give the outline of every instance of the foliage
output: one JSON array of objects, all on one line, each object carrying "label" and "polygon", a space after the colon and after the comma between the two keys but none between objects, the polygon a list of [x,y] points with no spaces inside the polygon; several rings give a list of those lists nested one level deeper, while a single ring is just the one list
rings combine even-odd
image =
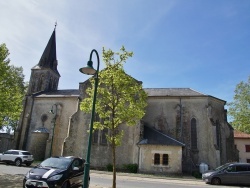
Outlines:
[{"label": "foliage", "polygon": [[113,172],[113,165],[111,164],[107,164],[109,165],[106,165],[107,170],[111,172],[112,170]]},{"label": "foliage", "polygon": [[26,87],[24,83],[24,78],[23,71],[22,67],[16,67],[12,65],[10,65],[10,61],[8,57],[9,53],[9,52],[5,44],[1,44],[0,47],[0,130],[4,127],[8,129],[15,129],[16,126],[22,110],[22,102],[25,92]]},{"label": "foliage", "polygon": [[192,171],[192,176],[193,176],[197,179],[201,179],[202,178],[202,174],[200,172],[196,171],[194,171],[193,173]]},{"label": "foliage", "polygon": [[[142,87],[141,83],[125,73],[123,65],[129,57],[133,57],[133,52],[127,52],[123,45],[119,52],[116,53],[111,50],[105,50],[103,47],[103,60],[106,66],[104,70],[99,73],[99,80],[97,92],[96,109],[96,114],[98,114],[100,121],[94,122],[94,129],[98,129],[102,130],[105,128],[109,130],[109,132],[106,137],[112,148],[113,164],[113,188],[116,188],[115,181],[116,166],[115,157],[116,147],[122,145],[123,131],[120,125],[124,125],[131,126],[136,125],[140,119],[144,116],[145,112],[146,102],[147,96],[145,92]],[[95,81],[93,77],[92,79],[90,79],[92,87],[89,87],[86,91],[89,97],[83,99],[81,103],[81,110],[87,112],[91,112],[92,108],[91,103],[92,105]]]},{"label": "foliage", "polygon": [[228,110],[228,114],[232,117],[233,121],[231,123],[234,128],[243,132],[248,133],[250,134],[250,75],[247,82],[244,83],[242,80],[239,84],[238,83],[235,90],[234,101],[228,104],[229,108]]},{"label": "foliage", "polygon": [[129,172],[132,173],[137,173],[138,171],[138,164],[124,164],[123,166],[124,170]]}]

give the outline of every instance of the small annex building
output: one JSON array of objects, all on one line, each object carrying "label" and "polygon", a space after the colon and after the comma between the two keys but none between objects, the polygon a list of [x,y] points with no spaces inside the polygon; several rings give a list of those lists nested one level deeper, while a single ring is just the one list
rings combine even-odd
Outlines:
[{"label": "small annex building", "polygon": [[[138,164],[139,171],[147,173],[191,173],[199,169],[199,163],[205,163],[213,168],[234,159],[235,154],[233,129],[227,121],[227,112],[225,108],[226,101],[212,96],[201,93],[189,88],[144,88],[148,96],[145,116],[133,126],[129,126],[121,125],[124,132],[124,136],[122,141],[122,145],[117,148],[117,166],[120,167],[125,164]],[[56,34],[54,30],[44,51],[38,63],[31,69],[31,73],[28,91],[24,99],[24,104],[18,127],[15,133],[15,143],[16,149],[29,150],[34,156],[36,160],[42,160],[53,155],[73,155],[85,158],[87,150],[88,133],[90,118],[90,114],[81,111],[79,107],[81,101],[86,95],[86,90],[90,85],[89,80],[79,83],[79,89],[58,90],[58,84],[61,75],[57,69],[56,42]],[[93,132],[91,156],[91,168],[103,168],[112,163],[111,148],[105,136],[109,130],[104,129]]]},{"label": "small annex building", "polygon": [[243,162],[250,163],[250,134],[245,133],[238,130],[234,130],[234,134],[235,146],[237,149],[239,153],[238,152],[239,158],[239,162]]}]

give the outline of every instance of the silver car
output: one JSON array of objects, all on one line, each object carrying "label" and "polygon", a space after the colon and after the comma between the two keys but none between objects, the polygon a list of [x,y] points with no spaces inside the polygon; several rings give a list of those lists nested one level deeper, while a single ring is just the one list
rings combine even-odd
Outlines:
[{"label": "silver car", "polygon": [[28,151],[18,150],[9,150],[5,152],[4,151],[1,155],[0,153],[0,160],[1,162],[5,162],[7,164],[13,163],[14,164],[17,166],[21,166],[23,164],[27,164],[25,165],[29,166],[33,163],[34,159],[32,153],[31,155]]},{"label": "silver car", "polygon": [[235,185],[239,184],[246,185],[250,185],[250,163],[228,163],[219,167],[214,170],[208,171],[202,174],[202,178],[206,183],[211,184],[217,185],[224,184],[235,184]]}]

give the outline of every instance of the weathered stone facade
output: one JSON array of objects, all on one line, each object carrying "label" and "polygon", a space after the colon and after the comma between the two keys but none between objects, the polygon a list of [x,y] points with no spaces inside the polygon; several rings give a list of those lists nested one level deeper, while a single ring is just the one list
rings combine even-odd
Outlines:
[{"label": "weathered stone facade", "polygon": [[[188,88],[177,88],[173,89],[169,88],[157,89],[145,89],[148,95],[148,105],[146,109],[146,113],[142,120],[133,126],[121,125],[124,132],[124,136],[122,142],[122,146],[117,147],[117,165],[121,167],[124,164],[138,164],[140,172],[169,173],[174,173],[191,172],[197,169],[198,165],[202,162],[206,163],[213,168],[230,160],[233,160],[234,152],[233,130],[227,122],[226,115],[226,110],[224,109],[225,101],[217,98],[200,93]],[[20,123],[15,136],[16,148],[28,150],[34,154],[35,158],[41,160],[52,155],[73,155],[85,158],[88,141],[88,132],[91,115],[79,110],[80,101],[85,97],[85,91],[89,86],[89,80],[79,84],[79,89],[73,90],[57,90],[60,75],[56,68],[57,63],[56,56],[55,40],[50,40],[46,48],[52,50],[53,53],[44,52],[40,61],[32,70],[30,81],[30,88],[24,100],[24,109],[20,119]],[[111,148],[104,135],[108,133],[106,129],[93,132],[91,156],[91,167],[103,168],[112,163]],[[151,135],[149,130],[154,130],[155,134],[158,134],[160,139]],[[43,78],[39,82],[36,80],[38,74],[43,75],[38,78]],[[143,131],[146,125],[148,127],[147,132]],[[55,32],[53,32],[51,39],[55,38]],[[49,54],[53,54],[52,58]],[[45,59],[49,59],[48,63]]]}]

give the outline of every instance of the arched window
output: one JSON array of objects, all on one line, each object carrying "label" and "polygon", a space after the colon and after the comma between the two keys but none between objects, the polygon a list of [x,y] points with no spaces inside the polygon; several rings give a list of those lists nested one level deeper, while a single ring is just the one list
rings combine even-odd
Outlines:
[{"label": "arched window", "polygon": [[93,143],[96,143],[97,145],[98,142],[99,130],[95,130],[93,133]]},{"label": "arched window", "polygon": [[193,118],[191,120],[191,149],[197,149],[197,129],[196,120],[197,119]]},{"label": "arched window", "polygon": [[154,163],[155,165],[159,165],[160,163],[160,154],[159,153],[155,153],[154,156]]},{"label": "arched window", "polygon": [[107,144],[107,139],[106,135],[108,134],[108,129],[106,128],[105,127],[102,131],[101,140],[101,144]]},{"label": "arched window", "polygon": [[41,75],[38,83],[38,90],[36,91],[42,91],[43,89],[43,87],[44,75]]},{"label": "arched window", "polygon": [[220,147],[220,124],[218,120],[216,122],[216,143],[219,150]]},{"label": "arched window", "polygon": [[168,165],[169,163],[169,158],[168,154],[163,154],[162,164],[164,165]]}]

